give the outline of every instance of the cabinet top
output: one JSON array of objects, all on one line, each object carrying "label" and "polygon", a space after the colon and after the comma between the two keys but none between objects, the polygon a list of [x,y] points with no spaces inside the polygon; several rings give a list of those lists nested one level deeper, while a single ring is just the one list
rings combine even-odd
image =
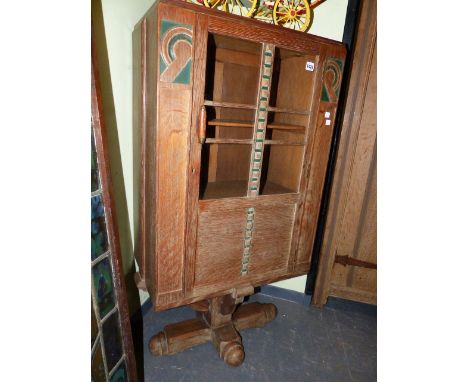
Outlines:
[{"label": "cabinet top", "polygon": [[190,3],[185,0],[157,0],[152,7],[148,10],[147,14],[153,12],[153,10],[161,4],[167,5],[173,7],[183,8],[191,11],[218,19],[218,22],[235,22],[238,27],[249,26],[267,31],[273,34],[282,35],[284,39],[285,33],[290,39],[305,43],[313,43],[321,45],[325,45],[329,47],[333,47],[333,50],[340,55],[346,55],[346,49],[343,43],[323,37],[286,28],[250,18],[229,13]]}]

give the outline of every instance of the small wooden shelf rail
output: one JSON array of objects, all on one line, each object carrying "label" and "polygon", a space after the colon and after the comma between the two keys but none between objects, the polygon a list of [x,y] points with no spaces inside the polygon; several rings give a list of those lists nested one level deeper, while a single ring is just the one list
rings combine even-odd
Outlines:
[{"label": "small wooden shelf rail", "polygon": [[[253,139],[244,139],[222,138],[206,138],[204,143],[211,144],[245,144],[243,145],[253,144]],[[266,145],[281,145],[300,146],[304,146],[305,143],[302,141],[296,141],[274,140],[265,140],[264,143]]]},{"label": "small wooden shelf rail", "polygon": [[[252,121],[227,120],[221,119],[214,119],[207,122],[208,126],[236,127],[243,128],[254,128],[254,122]],[[297,125],[293,125],[274,122],[267,124],[267,128],[273,129],[284,130],[289,130],[301,132],[305,130],[304,126]]]},{"label": "small wooden shelf rail", "polygon": [[[233,108],[244,109],[257,110],[257,105],[224,102],[220,102],[208,100],[205,100],[204,105],[207,106],[218,107]],[[292,109],[285,108],[281,108],[269,106],[267,111],[279,113],[295,114],[307,116],[309,115],[309,111],[296,110]]]}]

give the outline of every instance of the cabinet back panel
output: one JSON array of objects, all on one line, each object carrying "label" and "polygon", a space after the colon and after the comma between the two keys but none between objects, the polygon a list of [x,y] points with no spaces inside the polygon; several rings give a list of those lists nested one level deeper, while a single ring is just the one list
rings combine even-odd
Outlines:
[{"label": "cabinet back panel", "polygon": [[[295,110],[309,110],[313,89],[314,78],[316,71],[310,71],[305,69],[308,62],[316,64],[316,56],[301,55],[295,52],[290,52],[286,50],[277,48],[275,55],[274,70],[272,88],[272,93],[269,105],[283,108],[287,108]],[[294,53],[294,56],[289,55]]]},{"label": "cabinet back panel", "polygon": [[[268,181],[281,186],[289,190],[288,192],[297,192],[302,169],[302,164],[304,148],[303,146],[273,145],[266,148],[265,153],[262,174],[265,175],[265,182]],[[283,139],[287,140],[290,133],[278,131],[275,134],[277,139]]]},{"label": "cabinet back panel", "polygon": [[227,102],[255,104],[256,99],[260,66],[261,44],[249,42],[218,35],[209,34],[208,39],[208,46],[206,68],[205,99]]}]

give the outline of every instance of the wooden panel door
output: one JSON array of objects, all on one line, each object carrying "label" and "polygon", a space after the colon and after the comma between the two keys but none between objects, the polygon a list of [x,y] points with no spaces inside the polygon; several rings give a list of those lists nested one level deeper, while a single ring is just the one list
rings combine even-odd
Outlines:
[{"label": "wooden panel door", "polygon": [[348,95],[346,101],[345,112],[326,225],[313,301],[317,305],[325,304],[329,295],[368,303],[377,304],[377,251],[376,212],[376,157],[377,153],[376,126],[377,64],[376,33],[376,5],[374,1],[363,0],[353,61]]}]

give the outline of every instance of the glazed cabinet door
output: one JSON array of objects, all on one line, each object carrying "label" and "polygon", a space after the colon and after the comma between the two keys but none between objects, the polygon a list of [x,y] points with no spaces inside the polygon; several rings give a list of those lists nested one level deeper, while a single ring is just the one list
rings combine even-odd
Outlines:
[{"label": "glazed cabinet door", "polygon": [[209,16],[199,15],[197,21],[195,49],[193,112],[191,138],[188,227],[197,228],[187,231],[188,259],[186,289],[195,295],[247,285],[257,285],[268,280],[285,276],[293,271],[304,193],[307,183],[306,167],[309,162],[305,152],[311,135],[313,101],[319,55],[286,49],[253,37],[254,33],[237,36],[231,35],[236,25],[226,21],[212,29]]}]

